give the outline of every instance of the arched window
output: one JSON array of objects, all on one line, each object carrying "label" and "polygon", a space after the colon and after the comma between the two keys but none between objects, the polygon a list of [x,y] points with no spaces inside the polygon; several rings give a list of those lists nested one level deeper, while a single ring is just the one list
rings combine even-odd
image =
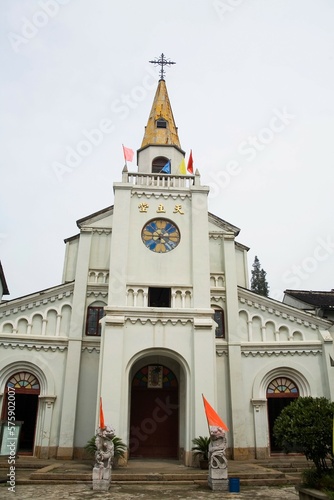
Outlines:
[{"label": "arched window", "polygon": [[148,365],[139,370],[135,375],[132,381],[132,387],[137,388],[151,388],[155,387],[157,388],[172,389],[178,387],[178,382],[176,377],[174,373],[168,368],[164,366],[158,365]]},{"label": "arched window", "polygon": [[160,173],[162,169],[168,162],[169,161],[168,158],[161,156],[153,159],[152,164],[152,173]]},{"label": "arched window", "polygon": [[284,377],[280,377],[273,380],[269,385],[267,389],[267,398],[280,397],[288,397],[290,398],[299,396],[299,392],[297,387],[293,381],[288,378]]},{"label": "arched window", "polygon": [[39,394],[40,390],[40,386],[38,381],[36,377],[32,374],[28,372],[19,372],[13,375],[8,381],[6,386],[6,390],[11,389],[15,389],[16,393],[21,392],[28,392],[31,394],[35,393]]}]

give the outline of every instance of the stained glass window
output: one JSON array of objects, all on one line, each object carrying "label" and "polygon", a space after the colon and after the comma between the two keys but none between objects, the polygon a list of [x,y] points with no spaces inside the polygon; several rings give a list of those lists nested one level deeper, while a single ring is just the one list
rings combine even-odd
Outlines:
[{"label": "stained glass window", "polygon": [[23,389],[30,390],[39,390],[40,386],[38,381],[34,375],[28,372],[19,372],[12,376],[7,383],[7,388]]},{"label": "stained glass window", "polygon": [[284,377],[280,377],[273,380],[269,385],[267,389],[267,397],[273,397],[277,396],[280,397],[284,396],[293,397],[298,397],[299,393],[298,389],[294,382],[288,378]]},{"label": "stained glass window", "polygon": [[151,365],[144,367],[136,373],[133,379],[132,386],[137,387],[147,388],[149,384],[149,371],[151,375],[154,370],[158,373],[158,367],[160,376],[160,369],[162,372],[162,388],[177,388],[178,384],[177,380],[173,372],[169,368],[159,365]]}]

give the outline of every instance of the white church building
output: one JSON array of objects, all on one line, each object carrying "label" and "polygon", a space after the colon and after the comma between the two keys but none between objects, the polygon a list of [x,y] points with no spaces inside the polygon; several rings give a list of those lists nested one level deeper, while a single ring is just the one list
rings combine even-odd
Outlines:
[{"label": "white church building", "polygon": [[[202,400],[202,393],[228,426],[228,455],[236,460],[267,457],[278,451],[272,435],[273,423],[282,408],[294,398],[301,396],[325,397],[334,401],[334,330],[332,322],[289,305],[255,294],[249,290],[247,255],[248,248],[238,240],[239,228],[207,211],[208,187],[201,184],[200,172],[186,173],[180,169],[185,157],[180,142],[163,76],[159,81],[141,146],[137,152],[137,170],[129,171],[126,165],[114,185],[114,204],[77,221],[79,234],[67,238],[62,280],[60,285],[9,301],[3,300],[0,305],[0,415],[3,422],[8,418],[8,393],[15,393],[15,418],[23,424],[18,452],[45,458],[56,457],[60,459],[82,458],[86,441],[94,435],[98,420],[99,401],[102,396],[105,420],[128,446],[128,457],[178,459],[188,466],[192,464],[192,438],[209,435]],[[9,292],[1,269],[1,292]]]}]

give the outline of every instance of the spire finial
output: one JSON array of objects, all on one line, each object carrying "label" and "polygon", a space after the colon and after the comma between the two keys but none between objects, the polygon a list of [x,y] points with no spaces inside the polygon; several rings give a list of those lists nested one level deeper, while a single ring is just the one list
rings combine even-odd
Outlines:
[{"label": "spire finial", "polygon": [[169,66],[175,64],[177,64],[169,59],[166,59],[164,54],[162,53],[159,59],[155,58],[157,59],[150,61],[148,61],[156,66],[160,65],[161,66],[160,73],[160,80],[164,80],[165,70],[164,71],[164,66]]}]

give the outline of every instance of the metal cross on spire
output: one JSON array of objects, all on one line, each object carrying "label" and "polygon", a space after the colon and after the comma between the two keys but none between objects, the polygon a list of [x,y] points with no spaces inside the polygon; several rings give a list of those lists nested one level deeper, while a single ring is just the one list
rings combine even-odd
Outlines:
[{"label": "metal cross on spire", "polygon": [[159,59],[155,58],[157,59],[150,61],[148,61],[156,66],[161,66],[160,73],[160,80],[164,80],[165,70],[164,71],[164,66],[169,66],[177,63],[170,60],[171,59],[166,59],[164,54],[162,53]]}]

